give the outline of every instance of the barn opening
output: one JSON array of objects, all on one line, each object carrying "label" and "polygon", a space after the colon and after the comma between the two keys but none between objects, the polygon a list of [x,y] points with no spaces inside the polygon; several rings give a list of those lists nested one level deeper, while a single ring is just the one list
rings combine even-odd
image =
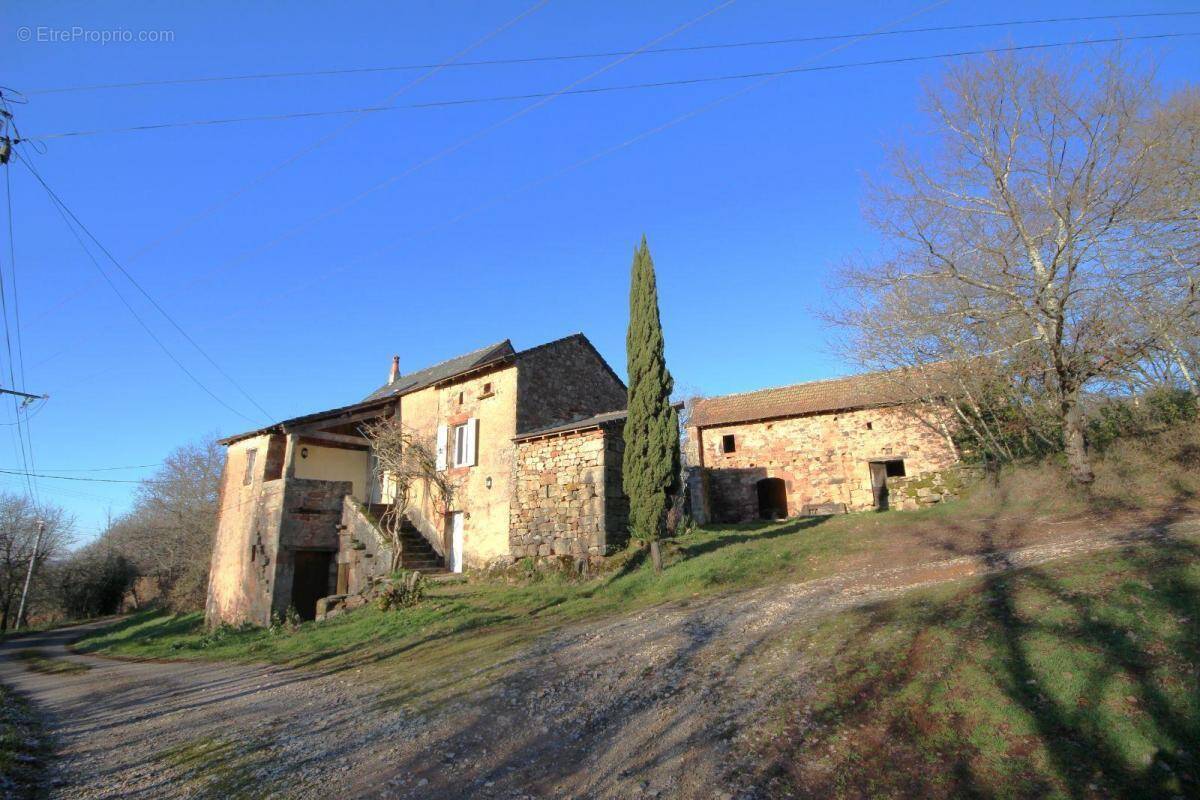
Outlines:
[{"label": "barn opening", "polygon": [[756,485],[759,511],[760,518],[765,520],[786,519],[788,515],[787,506],[786,488],[783,480],[778,478],[765,478],[758,481]]},{"label": "barn opening", "polygon": [[889,459],[869,462],[872,488],[875,509],[880,511],[889,509],[889,493],[887,483],[887,479],[891,477],[904,477],[906,473],[903,459]]},{"label": "barn opening", "polygon": [[293,574],[291,602],[301,620],[315,620],[317,600],[329,595],[330,569],[333,553],[328,551],[306,550],[296,550],[293,554]]}]

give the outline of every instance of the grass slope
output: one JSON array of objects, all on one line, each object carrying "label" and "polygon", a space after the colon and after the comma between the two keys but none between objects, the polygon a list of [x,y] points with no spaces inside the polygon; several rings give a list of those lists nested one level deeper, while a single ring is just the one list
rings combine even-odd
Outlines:
[{"label": "grass slope", "polygon": [[39,721],[25,700],[0,683],[0,796],[7,798],[32,798],[38,796],[44,762],[50,752]]},{"label": "grass slope", "polygon": [[1200,549],[1194,541],[1170,540],[918,593],[871,608],[838,615],[792,646],[829,665],[815,691],[777,699],[777,710],[749,762],[758,765],[753,779],[769,797],[1200,797]]}]

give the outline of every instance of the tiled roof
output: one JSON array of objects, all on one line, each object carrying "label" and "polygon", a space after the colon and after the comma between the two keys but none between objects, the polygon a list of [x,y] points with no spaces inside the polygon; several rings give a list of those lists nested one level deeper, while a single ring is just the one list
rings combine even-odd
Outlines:
[{"label": "tiled roof", "polygon": [[695,402],[689,422],[689,426],[702,427],[777,418],[899,404],[913,399],[912,394],[899,379],[900,374],[896,372],[876,372],[836,379],[817,381],[718,397],[700,399]]},{"label": "tiled roof", "polygon": [[623,421],[627,415],[627,410],[618,410],[595,415],[574,421],[520,434],[514,440],[519,441],[551,435],[555,435],[602,426],[608,424]]},{"label": "tiled roof", "polygon": [[511,341],[507,340],[476,350],[415,372],[399,376],[396,382],[385,384],[366,397],[364,402],[391,396],[399,396],[431,385],[515,354]]}]

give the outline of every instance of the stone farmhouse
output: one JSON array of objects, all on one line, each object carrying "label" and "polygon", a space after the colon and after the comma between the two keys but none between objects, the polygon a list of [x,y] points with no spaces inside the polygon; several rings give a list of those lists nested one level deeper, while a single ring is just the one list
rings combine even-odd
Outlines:
[{"label": "stone farmhouse", "polygon": [[401,556],[406,569],[453,572],[529,556],[598,559],[625,544],[629,503],[620,486],[626,386],[584,335],[577,334],[519,352],[507,340],[410,374],[401,374],[394,358],[388,382],[356,403],[287,420],[221,440],[227,450],[206,612],[209,622],[265,624],[292,606],[302,618],[313,618],[320,597],[358,592],[370,579],[389,570],[391,554],[373,522],[392,500],[374,478],[371,450],[360,426],[388,416],[436,442],[438,461],[454,489],[448,509],[426,495],[410,498]]},{"label": "stone farmhouse", "polygon": [[688,481],[693,516],[699,521],[731,522],[917,505],[935,502],[952,489],[955,478],[949,470],[959,459],[943,420],[918,418],[893,373],[872,373],[846,378],[805,383],[695,401],[688,421],[687,442],[688,463],[694,465]]}]

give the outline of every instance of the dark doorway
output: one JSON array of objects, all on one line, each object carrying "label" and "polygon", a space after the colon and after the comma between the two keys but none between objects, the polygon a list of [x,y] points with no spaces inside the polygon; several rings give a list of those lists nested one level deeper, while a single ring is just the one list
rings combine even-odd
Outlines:
[{"label": "dark doorway", "polygon": [[759,512],[760,518],[768,520],[779,519],[786,519],[788,515],[787,506],[786,488],[783,480],[778,478],[763,478],[756,483]]},{"label": "dark doorway", "polygon": [[906,473],[903,459],[893,459],[884,461],[873,461],[869,463],[875,510],[887,510],[889,506],[889,492],[887,482],[887,477],[904,477]]},{"label": "dark doorway", "polygon": [[330,568],[332,553],[327,551],[298,550],[293,552],[293,562],[294,566],[291,603],[302,620],[311,620],[315,618],[317,600],[329,595]]}]

